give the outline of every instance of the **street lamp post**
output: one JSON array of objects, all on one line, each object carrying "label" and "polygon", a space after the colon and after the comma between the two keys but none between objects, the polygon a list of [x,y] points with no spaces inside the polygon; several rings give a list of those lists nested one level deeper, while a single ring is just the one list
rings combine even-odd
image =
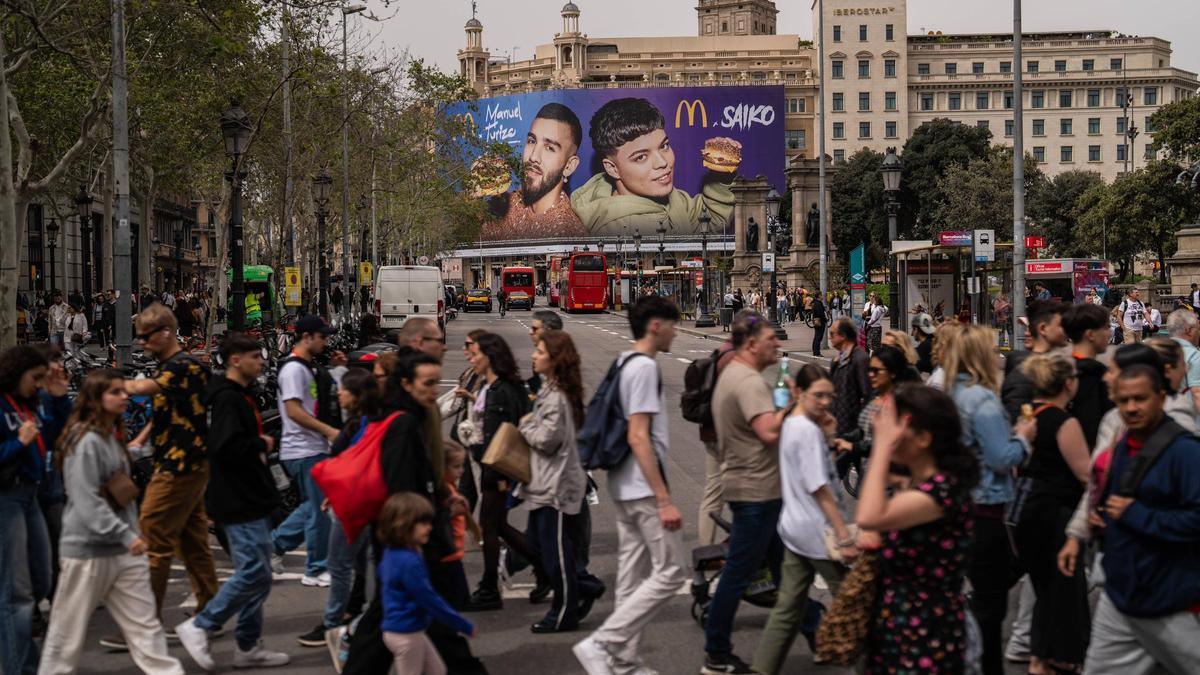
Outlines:
[{"label": "street lamp post", "polygon": [[880,169],[883,178],[885,197],[885,206],[888,219],[888,229],[889,243],[887,249],[888,260],[889,312],[891,328],[896,329],[899,325],[897,267],[896,258],[891,249],[897,238],[897,218],[899,210],[898,196],[903,165],[894,147],[889,147]]},{"label": "street lamp post", "polygon": [[332,180],[327,171],[326,167],[322,166],[317,176],[312,178],[312,193],[316,209],[317,218],[318,278],[318,314],[323,318],[328,317],[328,299],[327,292],[329,281],[326,257],[325,226],[332,184]]},{"label": "street lamp post", "polygon": [[152,286],[153,290],[161,294],[162,290],[159,277],[161,272],[161,267],[157,265],[158,249],[161,241],[156,231],[151,238],[151,260],[153,264],[154,282]]},{"label": "street lamp post", "polygon": [[90,249],[92,229],[91,206],[93,199],[87,191],[85,184],[80,184],[80,190],[74,199],[76,205],[79,222],[81,241],[82,286],[84,298],[92,298],[92,282],[91,249]]},{"label": "street lamp post", "polygon": [[656,233],[658,234],[659,242],[659,254],[657,260],[657,265],[665,265],[665,236],[666,230],[664,221],[660,220],[656,229]]},{"label": "street lamp post", "polygon": [[695,327],[700,328],[714,327],[716,323],[712,315],[711,308],[712,304],[709,285],[708,274],[707,240],[711,223],[711,219],[706,207],[703,207],[698,220],[700,226],[702,242],[702,273],[701,277],[702,289],[702,305],[699,309],[695,323]]},{"label": "street lamp post", "polygon": [[[776,238],[781,228],[778,218],[782,197],[773,187],[765,198],[768,218],[767,227],[767,232],[769,240],[769,251],[774,255],[776,251]],[[770,272],[770,288],[766,296],[768,307],[768,317],[779,340],[788,340],[788,335],[779,322],[778,309],[778,303],[776,298],[777,288],[777,261],[775,261]]]},{"label": "street lamp post", "polygon": [[47,245],[49,249],[49,259],[50,289],[52,293],[57,290],[56,263],[56,252],[58,232],[60,228],[55,218],[51,218],[46,226],[47,234]]},{"label": "street lamp post", "polygon": [[247,148],[251,130],[249,117],[236,98],[231,100],[231,106],[222,113],[220,121],[226,152],[231,161],[231,168],[225,175],[231,186],[231,197],[229,222],[232,277],[231,292],[231,304],[228,323],[229,330],[243,330],[245,321],[245,295],[243,257],[244,250],[242,210],[242,183],[246,174],[241,169],[241,158]]},{"label": "street lamp post", "polygon": [[635,300],[641,295],[642,281],[642,260],[640,256],[640,249],[642,238],[639,228],[635,227],[635,232],[633,236],[635,247],[636,284],[636,289],[633,295]]},{"label": "street lamp post", "polygon": [[348,16],[367,10],[366,4],[353,4],[342,8],[343,57],[342,62],[343,71],[342,94],[342,143],[343,147],[342,198],[342,283],[344,296],[348,299],[342,304],[343,319],[348,318],[352,294],[349,285],[349,241],[350,219],[349,190],[350,181],[349,136],[349,88],[347,80],[348,68],[347,27]]},{"label": "street lamp post", "polygon": [[182,230],[177,230],[174,235],[174,255],[176,263],[176,285],[175,294],[177,295],[183,289],[182,272],[182,259],[183,253],[182,249],[183,241],[183,237]]}]

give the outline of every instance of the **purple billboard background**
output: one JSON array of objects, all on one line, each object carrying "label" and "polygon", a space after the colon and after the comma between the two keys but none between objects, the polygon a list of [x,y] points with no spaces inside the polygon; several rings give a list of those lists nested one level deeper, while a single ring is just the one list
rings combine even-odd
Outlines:
[{"label": "purple billboard background", "polygon": [[[612,88],[557,90],[479,99],[473,111],[467,103],[450,107],[450,114],[469,114],[481,140],[508,143],[520,159],[536,113],[547,103],[560,103],[575,113],[582,126],[582,143],[578,150],[579,166],[569,178],[566,191],[582,216],[586,208],[579,206],[577,191],[604,169],[590,142],[589,130],[593,116],[604,104],[617,99],[632,98],[646,100],[660,111],[665,121],[665,131],[675,157],[673,185],[683,196],[696,199],[716,177],[726,184],[733,174],[721,175],[704,167],[701,156],[706,141],[720,136],[741,142],[742,156],[735,175],[750,178],[762,174],[779,192],[785,192],[784,90],[782,86],[719,86],[705,87]],[[619,228],[640,227],[641,234],[651,236],[655,225],[663,216],[638,212],[608,219],[583,217],[583,226],[589,234],[612,234]],[[686,220],[677,216],[685,211],[664,206],[676,217],[667,216],[672,233],[698,232],[695,216],[701,207],[690,208]],[[726,231],[733,232],[732,218],[723,216],[733,208],[721,198],[722,204],[705,203],[711,217],[717,213],[712,228],[716,232],[723,219]],[[512,230],[521,233],[510,238],[529,238],[561,234],[534,227]],[[520,176],[515,177],[509,192],[521,188]]]}]

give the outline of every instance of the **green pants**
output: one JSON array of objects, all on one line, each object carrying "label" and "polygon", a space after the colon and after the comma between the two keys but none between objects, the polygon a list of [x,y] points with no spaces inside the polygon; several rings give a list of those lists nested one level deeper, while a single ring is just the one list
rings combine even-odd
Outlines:
[{"label": "green pants", "polygon": [[828,560],[806,558],[795,553],[785,547],[781,570],[781,579],[776,603],[771,612],[753,660],[753,670],[764,675],[777,675],[781,668],[800,629],[814,576],[819,573],[830,586],[830,592],[835,595],[847,569],[839,563]]}]

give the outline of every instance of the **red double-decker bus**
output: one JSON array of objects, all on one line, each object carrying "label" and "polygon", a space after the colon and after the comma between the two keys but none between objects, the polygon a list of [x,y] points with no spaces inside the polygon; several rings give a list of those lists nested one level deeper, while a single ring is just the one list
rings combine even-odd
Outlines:
[{"label": "red double-decker bus", "polygon": [[[501,285],[507,296],[507,301],[510,309],[519,306],[527,310],[532,310],[535,296],[535,273],[533,268],[528,266],[512,266],[502,268],[501,279]],[[520,292],[524,292],[524,296],[520,296]],[[514,298],[514,292],[519,294]]]},{"label": "red double-decker bus", "polygon": [[568,312],[584,310],[603,311],[608,305],[608,285],[605,256],[601,253],[573,252],[568,259],[563,262],[565,269],[562,273],[559,296],[560,307]]}]

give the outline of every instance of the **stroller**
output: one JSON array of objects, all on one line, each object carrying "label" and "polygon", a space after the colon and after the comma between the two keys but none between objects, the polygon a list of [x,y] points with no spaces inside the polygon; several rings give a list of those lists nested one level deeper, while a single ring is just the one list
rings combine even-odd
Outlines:
[{"label": "stroller", "polygon": [[[700,627],[705,627],[712,598],[713,584],[721,574],[728,552],[729,544],[727,539],[721,543],[698,547],[692,550],[692,567],[694,571],[690,590],[692,598],[691,615]],[[765,563],[742,595],[742,599],[752,605],[765,608],[774,607],[778,589],[768,567]],[[710,517],[727,536],[733,526],[718,513],[710,513]]]}]

